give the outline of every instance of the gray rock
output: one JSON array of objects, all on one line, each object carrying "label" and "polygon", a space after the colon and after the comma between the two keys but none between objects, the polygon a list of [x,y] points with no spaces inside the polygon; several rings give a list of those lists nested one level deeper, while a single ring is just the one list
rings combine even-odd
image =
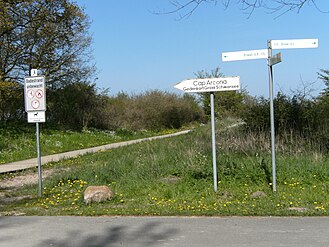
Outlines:
[{"label": "gray rock", "polygon": [[89,204],[93,202],[97,202],[97,203],[106,201],[111,199],[114,195],[113,191],[107,186],[88,186],[85,191],[84,194],[84,202],[87,204]]},{"label": "gray rock", "polygon": [[267,196],[265,192],[261,191],[257,191],[253,193],[250,195],[250,198],[259,198]]},{"label": "gray rock", "polygon": [[309,210],[307,208],[301,207],[292,207],[288,208],[288,210],[300,212],[306,212]]}]

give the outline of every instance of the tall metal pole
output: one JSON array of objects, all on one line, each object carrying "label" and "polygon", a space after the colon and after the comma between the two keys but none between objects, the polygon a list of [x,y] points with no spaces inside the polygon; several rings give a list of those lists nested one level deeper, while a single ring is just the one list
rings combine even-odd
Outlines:
[{"label": "tall metal pole", "polygon": [[211,112],[211,117],[212,135],[212,148],[213,166],[213,173],[214,187],[214,191],[216,192],[218,191],[217,172],[216,155],[216,151],[215,128],[215,122],[214,103],[214,94],[212,91],[210,94]]},{"label": "tall metal pole", "polygon": [[38,168],[38,175],[39,179],[38,186],[38,193],[39,197],[42,197],[42,178],[41,163],[41,159],[40,142],[40,137],[39,124],[37,121],[36,126],[36,136],[37,150]]},{"label": "tall metal pole", "polygon": [[268,41],[268,59],[269,79],[269,84],[270,104],[270,114],[271,134],[271,144],[272,164],[272,183],[273,191],[276,191],[276,156],[275,149],[276,151],[275,144],[275,134],[274,115],[274,108],[273,97],[274,99],[273,90],[273,71],[272,66],[270,62],[270,58],[272,57],[272,52],[271,43],[272,42]]},{"label": "tall metal pole", "polygon": [[[42,178],[41,161],[41,156],[40,141],[40,137],[39,124],[40,123],[36,122],[36,141],[37,153],[38,171],[38,196],[41,197],[42,197]],[[32,70],[29,70],[29,76],[38,76],[37,75],[37,70],[34,70],[33,73],[34,71],[33,75],[32,74]]]}]

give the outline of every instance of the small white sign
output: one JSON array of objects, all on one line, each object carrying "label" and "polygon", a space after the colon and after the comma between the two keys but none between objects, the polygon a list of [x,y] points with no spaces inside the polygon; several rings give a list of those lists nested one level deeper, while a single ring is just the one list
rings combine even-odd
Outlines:
[{"label": "small white sign", "polygon": [[45,115],[45,111],[36,111],[34,112],[27,112],[28,116],[28,123],[30,123],[45,122],[46,120]]},{"label": "small white sign", "polygon": [[240,90],[240,77],[236,76],[234,77],[210,78],[200,79],[193,79],[185,80],[179,83],[174,86],[175,88],[183,91],[188,93],[205,92],[226,91],[233,91]]},{"label": "small white sign", "polygon": [[278,63],[282,62],[282,56],[281,52],[269,58],[268,62],[270,67],[271,66],[272,66]]},{"label": "small white sign", "polygon": [[270,48],[275,49],[285,49],[304,48],[317,48],[318,46],[318,39],[292,39],[290,40],[270,40]]},{"label": "small white sign", "polygon": [[36,69],[31,69],[31,76],[37,76],[38,74],[38,70]]},{"label": "small white sign", "polygon": [[25,77],[24,91],[25,99],[25,108],[26,112],[33,111],[45,111],[46,109],[46,102],[45,77],[43,76],[37,76],[33,77]]},{"label": "small white sign", "polygon": [[268,58],[268,49],[263,49],[259,50],[254,50],[242,51],[230,52],[226,52],[222,53],[222,61],[233,61],[242,60],[261,59]]}]

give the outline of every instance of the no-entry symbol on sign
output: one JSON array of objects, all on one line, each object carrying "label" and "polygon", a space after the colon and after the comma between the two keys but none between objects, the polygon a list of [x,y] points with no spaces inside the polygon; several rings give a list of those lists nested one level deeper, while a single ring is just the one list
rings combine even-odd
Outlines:
[{"label": "no-entry symbol on sign", "polygon": [[45,77],[43,76],[36,76],[32,77],[25,77],[24,91],[25,95],[25,108],[26,112],[37,111],[45,111],[46,109],[45,85]]}]

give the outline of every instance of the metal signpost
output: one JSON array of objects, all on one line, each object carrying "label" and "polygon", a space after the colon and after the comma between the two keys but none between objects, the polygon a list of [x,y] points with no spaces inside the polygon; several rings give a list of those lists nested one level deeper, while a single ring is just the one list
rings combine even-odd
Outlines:
[{"label": "metal signpost", "polygon": [[218,188],[217,168],[216,159],[216,149],[215,128],[215,124],[214,101],[214,91],[233,91],[240,90],[240,77],[236,76],[236,77],[209,78],[201,79],[192,79],[183,81],[173,86],[178,89],[188,93],[205,92],[210,92],[211,114],[212,138],[212,148],[213,170],[213,175],[214,191],[217,192]]},{"label": "metal signpost", "polygon": [[318,48],[318,39],[293,39],[291,40],[268,40],[268,50],[269,58],[268,56],[269,79],[270,106],[271,130],[271,146],[272,152],[271,150],[272,156],[272,183],[273,191],[276,191],[276,157],[275,136],[274,113],[274,105],[273,100],[274,102],[273,85],[273,70],[272,66],[280,62],[281,62],[281,53],[272,56],[272,49],[283,49],[306,48]]},{"label": "metal signpost", "polygon": [[282,61],[281,53],[276,55],[277,56],[272,57],[272,49],[262,49],[260,50],[241,51],[235,52],[228,52],[222,53],[222,62],[229,61],[249,60],[252,59],[267,59],[269,68],[269,77],[270,107],[271,130],[271,136],[272,170],[272,181],[273,191],[276,191],[276,172],[275,149],[275,141],[274,118],[273,95],[273,78],[272,65],[276,64]]},{"label": "metal signpost", "polygon": [[273,57],[272,56],[272,51],[269,47],[268,52],[269,56],[267,62],[268,60],[269,78],[269,85],[270,105],[270,116],[271,136],[271,146],[272,166],[272,187],[273,191],[276,191],[276,160],[275,149],[276,151],[275,144],[275,135],[274,114],[274,103],[273,82],[273,70],[272,66],[282,61],[281,57],[281,53],[278,54]]},{"label": "metal signpost", "polygon": [[266,58],[267,60],[269,75],[269,83],[270,105],[270,111],[271,133],[271,143],[272,165],[272,185],[273,191],[276,191],[276,172],[275,137],[274,114],[274,108],[273,97],[274,99],[273,90],[273,65],[280,63],[282,60],[282,56],[280,52],[272,57],[272,49],[282,49],[305,48],[318,48],[318,39],[293,39],[291,40],[268,40],[268,49],[256,50],[244,51],[232,52],[228,52],[222,53],[222,61],[232,61],[245,60]]},{"label": "metal signpost", "polygon": [[24,89],[25,103],[25,110],[28,115],[28,123],[36,123],[36,139],[37,149],[38,171],[39,180],[38,187],[38,194],[40,198],[42,195],[42,179],[41,162],[40,139],[39,122],[45,122],[46,99],[45,78],[44,76],[37,76],[37,69],[32,69],[30,73],[31,76],[25,77]]}]

